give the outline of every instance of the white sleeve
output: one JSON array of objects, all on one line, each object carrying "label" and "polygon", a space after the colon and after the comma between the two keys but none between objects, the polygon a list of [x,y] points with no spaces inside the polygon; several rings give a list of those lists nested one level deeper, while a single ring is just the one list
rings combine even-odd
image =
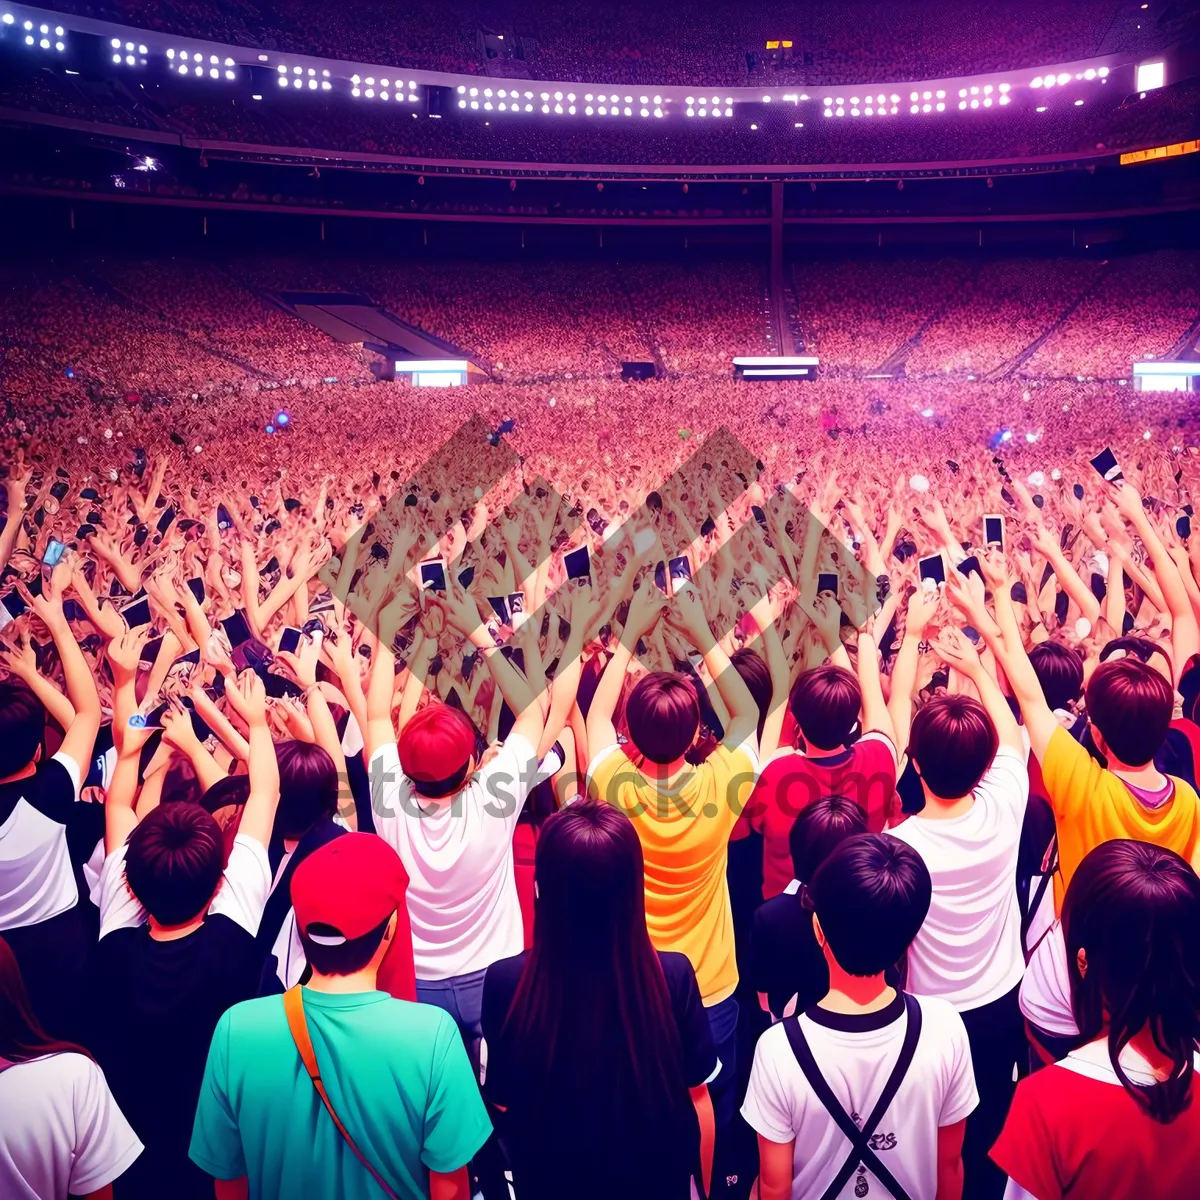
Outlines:
[{"label": "white sleeve", "polygon": [[1035,1028],[1050,1036],[1069,1038],[1077,1037],[1079,1032],[1074,1017],[1070,993],[1070,983],[1065,942],[1061,923],[1055,922],[1037,946],[1030,959],[1020,985],[1019,1003],[1022,1014]]},{"label": "white sleeve", "polygon": [[373,817],[377,833],[395,849],[400,850],[396,828],[402,817],[400,798],[408,782],[401,767],[396,742],[389,741],[377,749],[370,759],[367,769]]},{"label": "white sleeve", "polygon": [[294,910],[290,908],[271,951],[276,960],[276,974],[285,990],[299,983],[307,964],[306,957],[298,933]]},{"label": "white sleeve", "polygon": [[350,714],[341,741],[341,746],[344,754],[348,757],[360,754],[365,744],[361,729],[353,714]]},{"label": "white sleeve", "polygon": [[756,1047],[745,1099],[740,1114],[756,1132],[770,1141],[785,1144],[796,1137],[798,1124],[793,1099],[780,1075],[778,1055],[787,1049],[790,1058],[790,1048],[786,1047],[786,1035],[781,1025],[775,1025],[760,1037]]},{"label": "white sleeve", "polygon": [[980,785],[990,798],[1006,807],[1023,820],[1029,797],[1029,776],[1026,756],[1011,746],[1000,745],[994,758]]},{"label": "white sleeve", "polygon": [[88,898],[93,905],[99,908],[100,904],[100,884],[105,857],[104,850],[104,840],[102,836],[98,841],[91,856],[83,863],[81,868],[82,876],[87,887]]},{"label": "white sleeve", "polygon": [[235,839],[221,882],[208,910],[210,914],[224,915],[245,929],[252,937],[257,935],[265,904],[271,889],[272,879],[266,850],[256,839],[238,834]]},{"label": "white sleeve", "polygon": [[598,750],[589,763],[585,777],[583,789],[585,793],[590,791],[594,773],[596,769],[606,758],[615,753],[623,751],[623,747],[617,742]]},{"label": "white sleeve", "polygon": [[84,1195],[100,1190],[124,1173],[142,1152],[143,1147],[113,1097],[100,1067],[82,1055],[70,1054],[62,1057],[79,1061],[70,1063],[75,1070],[73,1096],[75,1144],[70,1170],[68,1189],[71,1195]]},{"label": "white sleeve", "polygon": [[73,799],[79,802],[82,782],[84,775],[83,768],[72,758],[61,751],[52,756],[51,760],[60,764],[67,772],[70,779],[74,795]]},{"label": "white sleeve", "polygon": [[979,1101],[967,1032],[961,1017],[948,1003],[940,1002],[937,1006],[939,1011],[935,1014],[923,1005],[923,1015],[933,1019],[932,1023],[944,1030],[944,1045],[945,1063],[943,1096],[937,1122],[939,1127],[957,1124],[978,1107]]},{"label": "white sleeve", "polygon": [[146,910],[129,890],[125,877],[126,844],[123,844],[104,859],[99,881],[100,939],[118,929],[138,926],[146,922]]},{"label": "white sleeve", "polygon": [[509,824],[515,825],[532,788],[538,780],[538,762],[536,748],[519,734],[511,732],[498,755],[478,772],[474,781],[483,799],[484,810],[488,815],[500,818]]}]

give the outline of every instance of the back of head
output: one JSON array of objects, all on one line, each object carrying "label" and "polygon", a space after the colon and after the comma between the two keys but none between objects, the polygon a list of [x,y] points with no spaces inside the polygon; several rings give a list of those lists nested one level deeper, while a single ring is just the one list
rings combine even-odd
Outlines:
[{"label": "back of head", "polygon": [[730,662],[749,690],[759,711],[758,734],[761,739],[764,724],[770,708],[773,692],[772,684],[768,667],[762,655],[748,647],[741,647],[730,656]]},{"label": "back of head", "polygon": [[694,687],[690,681],[676,674],[665,672],[652,672],[640,679],[629,694],[625,709],[625,717],[632,743],[645,758],[656,764],[669,764],[681,758],[694,741],[700,725],[700,708]]},{"label": "back of head", "polygon": [[862,833],[848,838],[835,848],[807,884],[807,892],[832,955],[841,968],[853,976],[876,976],[901,959],[919,930],[929,908],[932,892],[931,876],[919,854],[905,843],[883,834]]},{"label": "back of head", "polygon": [[418,794],[432,798],[438,798],[452,794],[462,786],[468,774],[475,745],[475,730],[469,718],[462,710],[441,702],[435,702],[418,711],[406,724],[399,737],[397,747],[402,769]]},{"label": "back of head", "polygon": [[17,679],[0,680],[0,779],[6,778],[25,768],[33,761],[44,736],[46,717],[44,706],[29,687]]},{"label": "back of head", "polygon": [[807,745],[828,751],[844,746],[850,738],[859,719],[862,701],[861,688],[853,673],[846,669],[832,664],[825,664],[800,676],[790,693],[789,708]]},{"label": "back of head", "polygon": [[297,740],[276,744],[280,778],[280,796],[275,828],[286,838],[299,838],[323,821],[332,818],[337,809],[338,795],[338,780],[336,767],[328,752],[318,745]]},{"label": "back of head", "polygon": [[983,777],[998,749],[998,736],[993,722],[980,702],[964,695],[943,695],[932,699],[920,708],[913,721],[910,734],[909,751],[921,778],[933,795],[943,799],[958,799],[970,793]]},{"label": "back of head", "polygon": [[789,837],[789,846],[796,880],[804,881],[811,880],[819,867],[839,844],[848,838],[867,831],[865,815],[857,803],[844,796],[831,796],[822,798],[803,809],[793,824]]},{"label": "back of head", "polygon": [[1140,767],[1150,762],[1165,740],[1174,705],[1174,691],[1161,673],[1135,657],[1124,658],[1100,664],[1089,679],[1086,691],[1086,707],[1089,720],[1102,737],[1106,751],[1122,763],[1132,767]]},{"label": "back of head", "polygon": [[[1068,886],[1062,916],[1074,1015],[1082,1037],[1089,1042],[1108,1030],[1109,1057],[1126,1089],[1155,1120],[1168,1123],[1187,1106],[1192,1078],[1195,1043],[1200,1034],[1200,880],[1185,860],[1170,850],[1130,839],[1103,843],[1085,856]],[[1120,1052],[1136,1033],[1148,1026],[1158,1047],[1170,1057],[1174,1069],[1168,1080],[1149,1086],[1133,1083],[1119,1062]],[[1081,950],[1086,962],[1082,972],[1079,959]]]},{"label": "back of head", "polygon": [[18,961],[7,941],[0,935],[0,1057],[12,1063],[20,1063],[49,1054],[67,1052],[88,1053],[82,1047],[53,1039],[43,1029],[32,1007]]},{"label": "back of head", "polygon": [[183,802],[157,806],[138,823],[128,840],[125,866],[127,882],[133,894],[157,922],[168,926],[183,924],[204,913],[220,881],[224,864],[224,849],[221,831],[215,819],[198,804]]},{"label": "back of head", "polygon": [[1052,710],[1064,710],[1080,699],[1083,690],[1084,676],[1084,663],[1079,653],[1070,647],[1054,641],[1045,641],[1033,647],[1029,653],[1029,659],[1040,684],[1047,703]]},{"label": "back of head", "polygon": [[1162,643],[1149,638],[1133,634],[1113,638],[1102,647],[1099,658],[1101,664],[1126,658],[1134,658],[1152,667],[1167,680],[1174,684],[1174,665],[1167,647]]}]

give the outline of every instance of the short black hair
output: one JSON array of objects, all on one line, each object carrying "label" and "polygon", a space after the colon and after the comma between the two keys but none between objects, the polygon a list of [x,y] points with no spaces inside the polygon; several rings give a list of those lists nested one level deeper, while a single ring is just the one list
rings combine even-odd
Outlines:
[{"label": "short black hair", "polygon": [[843,796],[830,796],[821,798],[804,808],[793,823],[788,837],[795,879],[808,882],[833,850],[847,838],[867,831],[865,815],[857,802]]},{"label": "short black hair", "polygon": [[998,733],[987,711],[979,701],[963,695],[939,695],[921,707],[912,723],[909,740],[909,754],[923,781],[934,795],[942,799],[958,799],[972,792],[993,761],[999,745]]},{"label": "short black hair", "polygon": [[1045,641],[1033,647],[1030,651],[1028,657],[1040,684],[1047,703],[1051,709],[1065,709],[1082,696],[1084,681],[1084,662],[1079,653],[1071,647],[1052,641]]},{"label": "short black hair", "polygon": [[831,663],[827,663],[801,675],[793,687],[789,700],[790,711],[806,743],[827,751],[834,750],[848,742],[859,719],[862,701],[861,686],[852,671]]},{"label": "short black hair", "polygon": [[0,778],[6,778],[17,773],[32,763],[44,737],[46,721],[45,708],[34,692],[22,681],[15,679],[0,680]]},{"label": "short black hair", "polygon": [[901,960],[922,925],[931,903],[932,883],[928,869],[918,853],[902,841],[883,834],[862,833],[849,838],[836,847],[807,884],[808,893],[834,959],[848,974],[865,977],[877,975]]},{"label": "short black hair", "polygon": [[381,924],[363,936],[333,945],[322,944],[313,940],[311,935],[337,935],[338,931],[330,926],[315,922],[299,935],[309,965],[317,972],[323,975],[342,976],[349,975],[366,967],[378,949],[391,918],[390,914]]},{"label": "short black hair", "polygon": [[217,821],[197,803],[175,802],[155,807],[135,827],[127,842],[125,873],[129,889],[150,915],[161,924],[171,926],[188,922],[205,912],[221,880],[225,857],[222,833]]},{"label": "short black hair", "polygon": [[332,817],[337,810],[338,796],[338,780],[337,769],[329,753],[318,745],[291,739],[276,745],[280,779],[280,798],[276,820],[277,829],[286,838],[300,838],[323,819]]}]

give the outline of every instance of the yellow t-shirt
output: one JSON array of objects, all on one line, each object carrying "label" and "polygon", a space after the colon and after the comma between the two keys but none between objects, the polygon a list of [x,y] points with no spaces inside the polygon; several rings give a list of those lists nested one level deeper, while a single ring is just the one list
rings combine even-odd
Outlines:
[{"label": "yellow t-shirt", "polygon": [[1194,789],[1181,779],[1169,775],[1174,787],[1172,798],[1156,810],[1143,805],[1119,777],[1098,765],[1085,748],[1061,727],[1052,733],[1041,768],[1046,793],[1056,818],[1059,849],[1060,873],[1055,879],[1055,910],[1060,915],[1065,889],[1086,853],[1108,840],[1129,839],[1142,841],[1175,851],[1190,862],[1195,851],[1200,827],[1200,802]]},{"label": "yellow t-shirt", "polygon": [[656,949],[684,953],[693,964],[703,1004],[710,1007],[732,995],[738,983],[732,915],[726,877],[729,836],[753,788],[758,767],[757,759],[749,749],[720,746],[703,764],[686,772],[670,789],[660,789],[629,760],[619,746],[600,753],[589,770],[589,797],[618,807],[632,818],[644,851],[646,923]]}]

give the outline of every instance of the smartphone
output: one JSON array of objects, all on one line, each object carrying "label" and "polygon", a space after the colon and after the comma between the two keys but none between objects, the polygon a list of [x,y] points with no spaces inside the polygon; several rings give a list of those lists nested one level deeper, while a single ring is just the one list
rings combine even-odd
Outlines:
[{"label": "smartphone", "polygon": [[701,526],[700,530],[701,536],[709,536],[714,533],[716,528],[714,519],[710,516],[707,516]]},{"label": "smartphone", "polygon": [[965,577],[969,576],[972,572],[978,574],[982,580],[982,573],[978,557],[974,555],[970,555],[957,564],[957,569],[959,573]]},{"label": "smartphone", "polygon": [[140,656],[140,661],[144,663],[153,663],[157,658],[163,639],[160,637],[147,641],[143,647]]},{"label": "smartphone", "polygon": [[568,579],[583,579],[590,580],[591,571],[590,554],[588,547],[584,545],[566,554],[564,560]]},{"label": "smartphone", "polygon": [[250,639],[252,635],[246,617],[244,610],[239,609],[220,623],[228,638],[231,648],[235,648]]},{"label": "smartphone", "polygon": [[179,657],[173,662],[168,670],[168,677],[181,675],[188,670],[199,665],[201,651],[197,648]]},{"label": "smartphone", "polygon": [[488,596],[487,601],[498,619],[501,623],[506,625],[510,623],[510,615],[506,597],[500,597]]},{"label": "smartphone", "polygon": [[445,593],[446,589],[445,565],[439,560],[432,560],[420,563],[420,576],[422,587]]},{"label": "smartphone", "polygon": [[1191,530],[1191,525],[1190,516],[1185,513],[1176,519],[1176,529],[1177,535],[1181,538],[1186,538],[1190,536]]},{"label": "smartphone", "polygon": [[981,639],[979,632],[971,626],[966,625],[961,628],[964,634],[973,644],[978,645]]},{"label": "smartphone", "polygon": [[836,598],[838,595],[839,578],[837,574],[832,572],[822,572],[818,574],[817,589],[817,595],[825,593],[831,594]]},{"label": "smartphone", "polygon": [[223,504],[219,504],[217,508],[217,526],[220,531],[224,532],[232,528],[233,523],[230,514]]},{"label": "smartphone", "polygon": [[81,499],[95,502],[99,501],[100,497],[97,489],[90,487],[86,487],[80,491],[79,495]]},{"label": "smartphone", "polygon": [[65,498],[69,489],[68,483],[60,479],[53,484],[49,490],[50,496],[60,502]]},{"label": "smartphone", "polygon": [[677,594],[682,587],[691,583],[692,579],[692,572],[689,558],[685,554],[671,558],[668,563],[668,570],[673,594]]},{"label": "smartphone", "polygon": [[28,606],[18,592],[13,590],[0,597],[0,629],[25,614]]},{"label": "smartphone", "polygon": [[172,507],[168,507],[162,513],[157,523],[157,531],[160,535],[165,534],[174,520],[176,515],[176,510]]},{"label": "smartphone", "polygon": [[519,591],[508,594],[507,600],[509,611],[514,615],[525,613],[525,596],[523,592]]},{"label": "smartphone", "polygon": [[940,553],[919,558],[919,576],[923,584],[928,584],[935,586],[945,583],[945,568],[944,559]]},{"label": "smartphone", "polygon": [[42,565],[47,568],[53,568],[60,562],[66,550],[65,543],[54,538],[50,538],[42,558]]},{"label": "smartphone", "polygon": [[187,587],[192,594],[198,604],[203,604],[205,597],[205,587],[203,578],[197,577],[187,581]]},{"label": "smartphone", "polygon": [[1108,482],[1115,482],[1123,479],[1123,474],[1118,464],[1115,456],[1111,448],[1106,447],[1090,460],[1092,466],[1103,479]]},{"label": "smartphone", "polygon": [[1004,517],[1000,515],[984,515],[983,519],[984,535],[984,544],[989,547],[994,545],[1004,549]]},{"label": "smartphone", "polygon": [[278,653],[294,653],[299,645],[300,639],[302,635],[300,629],[293,627],[286,627],[282,633],[278,649]]},{"label": "smartphone", "polygon": [[666,571],[666,564],[660,560],[655,566],[654,577],[654,582],[656,587],[665,594],[669,592]]},{"label": "smartphone", "polygon": [[119,611],[129,629],[133,629],[149,624],[151,619],[150,605],[146,594],[143,590]]}]

